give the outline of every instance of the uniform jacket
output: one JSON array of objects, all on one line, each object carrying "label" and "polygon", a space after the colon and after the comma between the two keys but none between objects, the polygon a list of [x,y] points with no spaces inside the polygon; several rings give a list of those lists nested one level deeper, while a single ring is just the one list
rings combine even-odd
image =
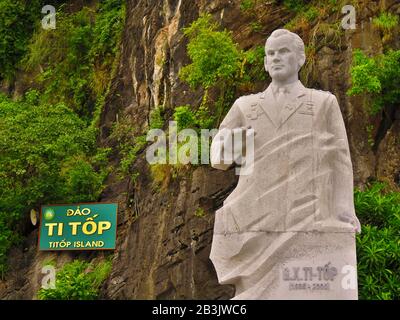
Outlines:
[{"label": "uniform jacket", "polygon": [[[360,229],[359,222],[355,214],[353,199],[353,172],[345,126],[336,97],[329,92],[305,88],[299,80],[292,88],[282,105],[276,105],[271,85],[263,92],[242,97],[237,99],[221,124],[219,129],[228,128],[251,127],[255,130],[254,153],[254,169],[252,174],[240,176],[238,185],[225,201],[223,207],[217,211],[214,230],[215,234],[239,233],[249,231],[302,231],[323,230],[335,232],[353,232]],[[218,134],[213,141],[211,149],[211,165],[219,169],[227,169],[231,165],[214,161],[216,153],[223,153]]]}]

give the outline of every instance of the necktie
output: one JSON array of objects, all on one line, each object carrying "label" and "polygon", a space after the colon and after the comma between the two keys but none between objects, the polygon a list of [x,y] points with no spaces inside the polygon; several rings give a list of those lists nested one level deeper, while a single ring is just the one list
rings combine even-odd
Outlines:
[{"label": "necktie", "polygon": [[282,87],[280,88],[278,88],[278,89],[275,96],[276,102],[276,107],[277,119],[280,124],[281,118],[281,112],[284,106],[284,104],[286,101],[286,89]]},{"label": "necktie", "polygon": [[286,89],[284,88],[278,88],[276,95],[276,99],[278,106],[278,107],[282,107],[283,104],[286,97]]}]

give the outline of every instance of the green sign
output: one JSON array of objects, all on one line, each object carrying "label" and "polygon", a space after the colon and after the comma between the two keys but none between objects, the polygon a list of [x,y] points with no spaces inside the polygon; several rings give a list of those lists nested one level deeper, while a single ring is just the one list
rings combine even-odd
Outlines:
[{"label": "green sign", "polygon": [[39,245],[39,250],[82,250],[115,249],[118,205],[113,203],[90,203],[86,204],[56,205],[47,205],[41,207]]}]

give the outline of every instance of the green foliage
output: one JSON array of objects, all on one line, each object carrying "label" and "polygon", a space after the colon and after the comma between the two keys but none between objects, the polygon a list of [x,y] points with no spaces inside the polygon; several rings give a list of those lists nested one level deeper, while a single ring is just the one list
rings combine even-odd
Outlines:
[{"label": "green foliage", "polygon": [[[201,104],[191,108],[187,107],[182,109],[178,107],[175,111],[178,118],[187,117],[185,121],[194,118],[190,122],[193,128],[211,128],[217,126],[234,101],[236,89],[239,87],[244,88],[251,88],[257,80],[265,80],[267,77],[264,67],[264,47],[260,46],[244,51],[238,49],[238,45],[233,41],[231,33],[224,31],[217,31],[220,27],[217,23],[212,22],[210,14],[206,14],[201,16],[188,27],[184,29],[185,35],[189,38],[188,53],[192,63],[182,68],[180,72],[181,79],[185,81],[193,88],[202,87],[204,94]],[[218,95],[217,99],[213,101],[209,101],[209,91],[211,88],[216,90]],[[197,111],[188,111],[197,108]]]},{"label": "green foliage", "polygon": [[300,0],[284,0],[283,3],[285,7],[292,11],[297,12],[298,12],[304,9],[304,7],[308,1]]},{"label": "green foliage", "polygon": [[264,64],[265,51],[264,46],[257,46],[254,48],[252,48],[242,53],[242,62],[241,77],[240,81],[245,83],[248,82],[260,81],[264,81],[269,77],[265,69]]},{"label": "green foliage", "polygon": [[9,249],[13,244],[17,243],[20,239],[19,235],[13,231],[15,225],[18,221],[20,217],[19,213],[14,211],[8,212],[0,212],[0,279],[4,279],[7,269],[7,253]]},{"label": "green foliage", "polygon": [[364,223],[376,226],[381,228],[390,226],[392,218],[400,213],[400,193],[394,192],[385,192],[386,185],[382,183],[373,183],[365,192],[358,189],[355,190],[354,198],[356,211],[358,216]]},{"label": "green foliage", "polygon": [[352,83],[352,87],[348,92],[349,95],[355,95],[360,94],[365,92],[372,93],[379,93],[381,90],[381,86],[378,75],[377,64],[375,60],[367,57],[360,49],[355,49],[353,56],[353,62],[351,70]]},{"label": "green foliage", "polygon": [[[103,186],[103,181],[108,172],[106,165],[109,149],[100,149],[96,147],[96,124],[118,60],[118,51],[125,13],[124,0],[101,0],[96,7],[86,7],[76,12],[64,11],[65,5],[58,8],[56,29],[46,30],[41,27],[41,8],[46,2],[39,0],[30,1],[20,0],[0,0],[0,78],[11,78],[17,67],[25,68],[35,79],[35,88],[26,92],[23,100],[15,102],[4,96],[0,96],[0,237],[0,276],[6,271],[6,255],[11,245],[15,244],[20,237],[18,230],[21,217],[32,208],[44,203],[97,201]],[[133,159],[133,152],[127,156]]]},{"label": "green foliage", "polygon": [[[178,130],[191,129],[195,131],[197,140],[187,137],[185,141],[178,141],[177,150],[178,154],[186,150],[186,156],[189,157],[192,164],[197,163],[201,163],[202,152],[207,152],[201,148],[210,148],[210,139],[207,137],[201,134],[201,129],[213,129],[215,124],[216,118],[212,116],[205,105],[200,106],[196,111],[192,111],[190,105],[176,107],[173,116],[173,118],[177,123]],[[197,159],[194,153],[190,153],[197,148]],[[197,142],[197,145],[192,145],[195,141]],[[177,164],[181,166],[181,163]]]},{"label": "green foliage", "polygon": [[26,103],[30,104],[31,105],[38,105],[40,101],[40,94],[37,90],[33,89],[31,89],[25,93],[25,99]]},{"label": "green foliage", "polygon": [[202,105],[195,111],[196,124],[199,129],[210,129],[214,128],[216,118],[212,115],[207,106],[203,105]]},{"label": "green foliage", "polygon": [[154,164],[150,165],[150,171],[153,181],[153,185],[152,187],[154,191],[165,191],[171,180],[175,179],[180,176],[182,176],[186,166],[179,163],[174,165],[168,164]]},{"label": "green foliage", "polygon": [[137,136],[134,140],[133,144],[127,151],[122,153],[123,156],[121,160],[121,177],[130,174],[133,179],[136,179],[137,175],[137,173],[133,172],[131,172],[131,167],[134,162],[137,158],[138,153],[143,149],[146,144],[146,136]]},{"label": "green foliage", "polygon": [[371,123],[370,125],[367,125],[366,129],[368,137],[368,143],[371,148],[374,146],[375,141],[373,135],[374,127]]},{"label": "green foliage", "polygon": [[118,151],[121,158],[117,173],[120,179],[123,179],[125,176],[130,175],[135,179],[136,173],[132,172],[131,169],[132,165],[137,158],[139,151],[141,151],[146,144],[146,136],[138,136],[129,118],[123,118],[114,124],[110,135],[110,139],[112,139],[116,145]]},{"label": "green foliage", "polygon": [[284,27],[286,29],[293,31],[297,31],[302,29],[305,30],[309,31],[313,22],[317,21],[321,13],[320,12],[321,8],[318,8],[311,5],[306,5],[308,6],[302,6],[297,9],[295,17],[287,23]]},{"label": "green foliage", "polygon": [[32,208],[47,202],[60,202],[93,201],[97,199],[103,187],[102,183],[107,173],[104,168],[106,149],[97,149],[95,144],[96,140],[96,132],[86,126],[84,122],[70,109],[61,103],[53,105],[41,104],[37,105],[29,104],[36,95],[35,91],[30,91],[25,101],[14,102],[4,96],[0,96],[0,149],[2,150],[0,160],[0,225],[1,234],[0,247],[0,268],[5,271],[5,254],[16,238],[7,236],[15,232],[18,224],[18,219]]},{"label": "green foliage", "polygon": [[192,88],[200,86],[207,89],[214,85],[219,81],[226,81],[235,77],[240,68],[240,53],[232,39],[231,34],[227,31],[218,31],[218,25],[212,22],[210,13],[201,16],[188,27],[184,29],[184,33],[189,39],[189,43],[187,47],[188,54],[192,61],[192,63],[182,68],[180,72],[180,77],[185,81],[189,83]]},{"label": "green foliage", "polygon": [[160,105],[150,112],[150,123],[149,125],[150,129],[162,129],[164,124],[164,118],[163,113],[164,111],[162,107]]},{"label": "green foliage", "polygon": [[[81,199],[88,199],[91,201],[97,200],[103,186],[103,182],[108,171],[103,168],[102,172],[98,172],[94,169],[95,159],[86,157],[77,156],[65,161],[61,170],[61,177],[65,182],[64,186],[66,197],[71,203],[83,201]],[[102,162],[104,163],[105,158]]]},{"label": "green foliage", "polygon": [[89,121],[93,113],[96,102],[105,93],[111,78],[113,64],[119,47],[120,36],[124,20],[124,6],[122,0],[102,0],[97,10],[86,7],[76,13],[65,13],[62,6],[57,13],[57,28],[53,30],[38,29],[29,46],[29,52],[22,63],[26,70],[40,72],[37,78],[43,92],[42,101],[50,103],[64,102],[82,117]]},{"label": "green foliage", "polygon": [[240,9],[243,11],[248,11],[254,8],[255,4],[255,0],[242,0],[240,4]]},{"label": "green foliage", "polygon": [[318,19],[318,18],[320,14],[321,6],[316,7],[308,2],[310,1],[301,1],[298,0],[294,1],[285,1],[284,4],[289,10],[296,12],[294,19],[290,22],[295,23],[301,23],[302,19],[309,23],[311,23]]},{"label": "green foliage", "polygon": [[[284,28],[299,34],[308,35],[308,40],[306,39],[305,45],[321,48],[326,45],[330,47],[334,45],[340,49],[341,34],[345,33],[341,25],[342,15],[341,10],[344,5],[349,4],[356,5],[353,3],[348,3],[344,0],[326,0],[324,1],[294,1],[291,7],[293,7],[296,14],[292,19],[285,24]],[[354,0],[355,3],[358,0]]]},{"label": "green foliage", "polygon": [[93,41],[90,53],[96,58],[94,59],[106,58],[110,55],[114,56],[118,51],[118,47],[119,37],[123,29],[124,17],[125,12],[124,1],[120,0],[104,0],[100,2],[100,6],[98,10],[95,23],[93,29]]},{"label": "green foliage", "polygon": [[105,261],[94,266],[90,263],[78,260],[72,262],[64,265],[62,269],[56,275],[55,289],[40,289],[37,295],[40,300],[94,300],[98,298],[100,286],[108,276],[111,270],[111,261]]},{"label": "green foliage", "polygon": [[385,192],[385,185],[381,183],[375,183],[368,187],[365,191],[355,189],[355,208],[362,225],[362,233],[357,236],[357,251],[359,286],[359,294],[361,299],[400,299],[400,193],[392,192]]},{"label": "green foliage", "polygon": [[353,57],[353,63],[351,68],[352,86],[347,93],[348,95],[369,94],[372,98],[372,105],[370,109],[371,114],[375,114],[382,110],[383,108],[391,105],[397,107],[400,102],[400,50],[396,51],[391,50],[384,54],[369,58],[361,50],[355,50]]},{"label": "green foliage", "polygon": [[32,43],[29,46],[29,53],[23,62],[27,70],[41,69],[42,71],[37,79],[44,91],[43,99],[48,103],[64,102],[80,115],[88,118],[94,103],[89,90],[89,53],[92,42],[92,22],[94,18],[94,13],[90,8],[86,8],[74,14],[65,14],[60,9],[57,13],[57,28],[54,30],[39,29],[34,35]]},{"label": "green foliage", "polygon": [[93,43],[89,53],[91,66],[93,71],[91,75],[92,83],[92,88],[95,94],[99,95],[103,94],[109,84],[116,69],[116,63],[119,52],[119,44],[121,37],[124,24],[125,12],[125,1],[121,0],[104,0],[100,2],[100,6],[96,16],[96,20],[93,29]]},{"label": "green foliage", "polygon": [[197,217],[201,218],[205,216],[206,214],[205,210],[203,208],[199,207],[200,208],[197,208],[194,215]]},{"label": "green foliage", "polygon": [[250,23],[250,29],[251,27],[252,31],[257,32],[263,31],[262,30],[263,27],[260,22],[256,21],[254,21]]},{"label": "green foliage", "polygon": [[9,80],[13,77],[16,70],[16,66],[27,50],[27,44],[36,22],[40,21],[40,10],[42,1],[36,0],[32,1],[22,0],[0,0],[0,79],[5,79]]},{"label": "green foliage", "polygon": [[214,123],[215,119],[211,116],[210,116],[209,112],[205,106],[201,106],[197,111],[193,112],[189,104],[184,106],[180,106],[175,108],[173,116],[173,120],[177,122],[178,130],[187,129],[192,129],[196,130],[203,129],[211,129]]},{"label": "green foliage", "polygon": [[195,115],[190,109],[190,105],[186,105],[184,106],[180,106],[175,108],[174,115],[173,114],[174,121],[177,121],[178,129],[179,130],[185,129],[188,128],[194,128],[196,125],[196,119]]},{"label": "green foliage", "polygon": [[377,17],[373,19],[373,25],[385,32],[389,32],[397,26],[398,26],[399,22],[399,17],[396,15],[394,15],[389,12],[383,12]]},{"label": "green foliage", "polygon": [[318,18],[319,12],[316,7],[312,6],[311,5],[304,13],[304,15],[307,21],[311,23],[312,22],[316,20]]}]

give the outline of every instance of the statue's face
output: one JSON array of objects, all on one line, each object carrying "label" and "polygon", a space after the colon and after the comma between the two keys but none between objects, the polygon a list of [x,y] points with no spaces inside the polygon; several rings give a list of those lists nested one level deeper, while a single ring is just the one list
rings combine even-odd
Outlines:
[{"label": "statue's face", "polygon": [[277,38],[270,38],[267,40],[266,47],[265,68],[270,75],[272,79],[276,79],[280,81],[287,79],[299,72],[299,60],[293,45],[293,40],[289,35],[284,35]]}]

